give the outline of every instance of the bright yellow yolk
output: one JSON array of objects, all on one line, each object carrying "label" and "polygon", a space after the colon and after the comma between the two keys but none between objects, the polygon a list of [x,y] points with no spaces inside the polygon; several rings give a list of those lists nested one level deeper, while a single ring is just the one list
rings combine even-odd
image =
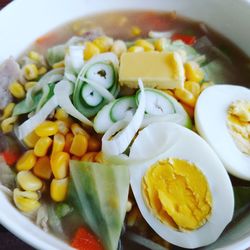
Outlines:
[{"label": "bright yellow yolk", "polygon": [[206,179],[200,170],[193,164],[184,160],[168,158],[170,159],[159,161],[148,169],[143,179],[142,187],[145,200],[152,213],[162,222],[168,225],[170,225],[179,230],[193,230],[198,228],[206,222],[211,213],[212,201],[211,193]]},{"label": "bright yellow yolk", "polygon": [[228,116],[227,125],[232,136],[236,144],[240,151],[249,155],[250,155],[250,102],[248,101],[238,101],[231,104],[228,110]]}]

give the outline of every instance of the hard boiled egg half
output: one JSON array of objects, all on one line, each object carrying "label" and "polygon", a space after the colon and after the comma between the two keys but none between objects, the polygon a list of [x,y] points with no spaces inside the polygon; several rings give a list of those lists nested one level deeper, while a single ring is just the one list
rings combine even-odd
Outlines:
[{"label": "hard boiled egg half", "polygon": [[212,147],[216,152],[224,164],[229,173],[242,179],[250,180],[250,90],[247,88],[239,86],[227,85],[216,85],[206,89],[199,97],[195,109],[195,121],[196,127],[199,133]]},{"label": "hard boiled egg half", "polygon": [[217,156],[206,142],[199,136],[193,132],[179,125],[172,123],[154,123],[142,130],[138,135],[131,147],[129,157],[133,163],[130,167],[131,185],[138,206],[144,218],[157,234],[167,241],[178,246],[188,248],[194,248],[210,244],[218,238],[226,226],[232,219],[234,207],[234,199],[232,187],[228,174]]}]

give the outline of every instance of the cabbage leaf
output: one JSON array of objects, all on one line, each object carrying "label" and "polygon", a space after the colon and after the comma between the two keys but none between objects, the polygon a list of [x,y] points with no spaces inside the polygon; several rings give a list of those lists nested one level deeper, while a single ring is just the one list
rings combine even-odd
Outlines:
[{"label": "cabbage leaf", "polygon": [[77,209],[87,226],[101,239],[103,244],[107,250],[116,250],[117,248],[126,212],[126,205],[128,197],[129,185],[129,175],[128,168],[123,165],[119,165],[103,164],[87,162],[71,161],[70,164],[70,169],[71,177],[69,189],[69,202]]}]

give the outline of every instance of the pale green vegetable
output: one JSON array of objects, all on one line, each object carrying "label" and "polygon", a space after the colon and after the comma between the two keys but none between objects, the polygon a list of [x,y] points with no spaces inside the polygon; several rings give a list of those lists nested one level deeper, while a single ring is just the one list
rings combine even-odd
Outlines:
[{"label": "pale green vegetable", "polygon": [[102,241],[103,244],[107,250],[116,250],[117,248],[121,232],[126,211],[126,205],[128,197],[129,185],[129,176],[128,167],[121,165],[110,165],[87,162],[71,161],[70,164],[70,170],[71,178],[69,190],[69,201],[80,213],[84,221],[91,229]]}]

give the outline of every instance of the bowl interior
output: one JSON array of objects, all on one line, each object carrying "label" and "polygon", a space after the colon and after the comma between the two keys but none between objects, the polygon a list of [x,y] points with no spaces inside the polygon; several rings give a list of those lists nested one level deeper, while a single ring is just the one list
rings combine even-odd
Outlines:
[{"label": "bowl interior", "polygon": [[[211,0],[174,0],[176,1],[168,0],[107,0],[103,1],[97,0],[45,0],[41,1],[25,0],[16,0],[0,12],[0,42],[1,46],[0,63],[11,55],[16,57],[20,54],[38,37],[62,24],[80,17],[106,11],[119,10],[163,10],[169,11],[176,10],[178,14],[197,20],[203,21],[223,35],[227,37],[240,47],[250,57],[250,38],[249,34],[250,12],[250,5],[249,1],[239,0],[240,1],[230,0],[225,1]],[[16,235],[20,238],[36,248],[49,250],[50,249],[71,249],[66,243],[52,236],[47,234],[41,230],[25,217],[13,206],[4,193],[0,191],[0,222]],[[249,214],[244,220],[240,221],[230,233],[224,241],[218,242],[218,247],[224,247],[227,249],[243,249],[249,247],[250,243],[250,231],[249,227],[250,217]],[[236,13],[240,14],[236,19]]]}]

